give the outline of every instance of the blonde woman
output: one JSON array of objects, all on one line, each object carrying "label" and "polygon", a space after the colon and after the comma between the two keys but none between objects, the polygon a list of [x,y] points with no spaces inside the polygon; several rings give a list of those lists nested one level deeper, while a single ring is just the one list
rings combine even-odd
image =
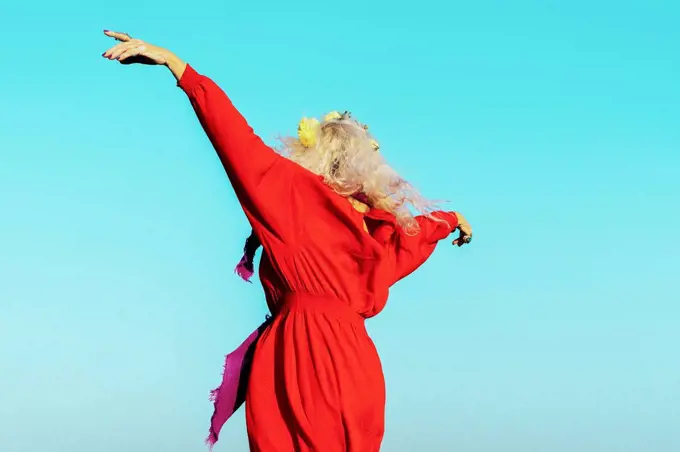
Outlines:
[{"label": "blonde woman", "polygon": [[438,242],[458,229],[460,233],[453,243],[459,246],[471,242],[471,228],[459,213],[437,211],[386,163],[368,129],[346,114],[332,112],[321,120],[305,119],[299,123],[298,136],[285,139],[280,153],[265,145],[215,82],[200,74],[167,50],[120,33],[105,31],[106,35],[121,41],[102,55],[125,64],[135,63],[163,65],[169,68],[188,97],[204,129],[213,144],[254,232],[246,243],[246,254],[236,270],[247,280],[252,272],[252,259],[258,246],[264,248],[258,272],[272,316],[226,359],[223,383],[213,393],[215,408],[208,441],[211,445],[217,440],[221,426],[245,399],[248,435],[251,450],[261,452],[370,452],[379,450],[384,431],[385,387],[379,356],[364,326],[365,319],[375,316],[385,307],[390,286],[418,268],[431,254]]}]

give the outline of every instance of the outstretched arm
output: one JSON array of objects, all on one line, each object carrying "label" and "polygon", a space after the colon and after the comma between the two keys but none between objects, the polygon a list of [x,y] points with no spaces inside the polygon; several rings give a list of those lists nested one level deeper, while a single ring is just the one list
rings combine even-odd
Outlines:
[{"label": "outstretched arm", "polygon": [[[135,63],[163,65],[169,68],[188,97],[206,133],[213,145],[235,190],[238,198],[258,235],[269,232],[282,239],[287,230],[296,230],[290,223],[290,215],[286,206],[292,197],[290,191],[295,185],[292,180],[299,168],[291,162],[277,154],[258,137],[224,92],[209,78],[201,75],[171,52],[121,33],[104,32],[121,42],[103,54],[104,57],[126,64]],[[276,172],[271,171],[276,165]]]}]

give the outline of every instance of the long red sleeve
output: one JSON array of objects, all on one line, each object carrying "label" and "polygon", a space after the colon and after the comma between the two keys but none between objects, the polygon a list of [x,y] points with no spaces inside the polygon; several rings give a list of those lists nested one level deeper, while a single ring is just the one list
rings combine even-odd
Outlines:
[{"label": "long red sleeve", "polygon": [[223,91],[210,79],[198,73],[188,65],[178,84],[187,95],[206,133],[213,145],[221,161],[239,200],[248,218],[261,240],[266,241],[266,234],[283,241],[288,241],[296,229],[290,214],[291,204],[295,198],[290,191],[294,189],[293,179],[301,168],[278,154],[260,139]]},{"label": "long red sleeve", "polygon": [[458,219],[454,212],[434,212],[433,215],[436,219],[424,216],[418,216],[416,219],[420,227],[420,232],[415,235],[409,235],[401,229],[395,238],[394,250],[395,262],[395,269],[394,282],[396,282],[412,273],[426,261],[433,252],[439,241],[444,239],[450,235],[458,226]]}]

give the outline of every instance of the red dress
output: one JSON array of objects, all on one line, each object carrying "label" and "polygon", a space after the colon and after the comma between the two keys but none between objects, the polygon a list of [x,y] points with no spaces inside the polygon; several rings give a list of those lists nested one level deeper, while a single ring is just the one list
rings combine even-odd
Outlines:
[{"label": "red dress", "polygon": [[[251,451],[261,452],[370,452],[379,450],[384,430],[385,386],[380,362],[376,349],[365,328],[364,321],[380,312],[385,306],[390,286],[419,267],[433,251],[438,241],[447,237],[457,226],[457,217],[452,213],[436,213],[447,222],[417,216],[422,231],[415,236],[407,235],[396,225],[394,215],[375,209],[362,215],[345,199],[326,186],[321,178],[275,152],[256,135],[222,90],[212,81],[188,66],[178,85],[187,93],[201,123],[217,152],[246,215],[264,248],[260,266],[260,277],[273,320],[257,341],[246,396],[246,418]],[[364,231],[364,220],[370,232]]]}]

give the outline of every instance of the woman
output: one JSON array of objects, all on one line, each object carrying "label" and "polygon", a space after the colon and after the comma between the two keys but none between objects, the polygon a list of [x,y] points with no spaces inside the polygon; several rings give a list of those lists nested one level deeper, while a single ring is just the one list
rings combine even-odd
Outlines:
[{"label": "woman", "polygon": [[[439,241],[458,229],[461,235],[452,243],[459,246],[471,242],[471,228],[461,214],[437,211],[387,165],[367,129],[347,114],[331,113],[321,121],[306,119],[299,124],[298,137],[283,139],[283,156],[262,143],[219,87],[167,50],[120,33],[105,31],[106,35],[121,41],[102,55],[125,64],[138,63],[167,66],[189,98],[202,125],[215,148],[254,232],[246,245],[246,255],[237,270],[248,279],[255,249],[262,245],[260,277],[272,317],[228,358],[223,387],[218,389],[209,443],[215,443],[222,425],[240,402],[223,393],[252,351],[249,378],[235,379],[245,390],[246,418],[251,451],[378,452],[384,432],[385,384],[379,357],[363,323],[384,309],[390,286],[418,268],[430,255]],[[232,357],[238,369],[229,368]],[[422,213],[413,217],[410,208]]]}]

